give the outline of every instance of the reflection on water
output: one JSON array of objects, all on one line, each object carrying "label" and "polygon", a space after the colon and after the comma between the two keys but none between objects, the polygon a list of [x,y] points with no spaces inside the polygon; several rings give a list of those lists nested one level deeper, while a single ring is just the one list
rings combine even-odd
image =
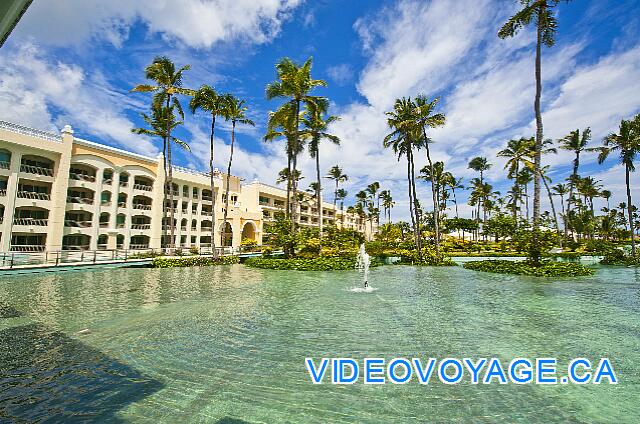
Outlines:
[{"label": "reflection on water", "polygon": [[[637,395],[639,386],[640,302],[637,270],[625,268],[599,269],[595,277],[553,280],[479,273],[457,268],[378,267],[370,272],[376,293],[362,296],[348,292],[359,278],[356,272],[295,272],[258,270],[237,266],[176,269],[118,269],[0,278],[0,421],[17,417],[30,422],[51,414],[56,421],[67,420],[177,422],[340,422],[455,421],[638,422]],[[616,386],[473,386],[469,385],[339,386],[311,384],[303,362],[306,356],[355,357],[466,357],[497,356],[501,358],[555,356],[562,363],[573,356],[610,357],[621,382]]]}]

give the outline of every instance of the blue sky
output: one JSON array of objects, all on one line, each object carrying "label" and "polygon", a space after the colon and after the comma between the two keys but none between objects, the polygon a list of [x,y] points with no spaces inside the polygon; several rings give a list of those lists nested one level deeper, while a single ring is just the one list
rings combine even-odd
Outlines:
[{"label": "blue sky", "polygon": [[[274,63],[286,55],[299,62],[314,56],[313,77],[326,79],[330,87],[316,91],[332,100],[332,113],[343,118],[330,129],[342,138],[342,147],[328,146],[321,152],[323,169],[339,163],[351,178],[346,187],[352,196],[371,181],[380,181],[384,189],[391,189],[397,204],[392,216],[398,219],[407,218],[405,169],[381,143],[387,131],[384,113],[397,97],[420,94],[440,98],[440,110],[448,116],[447,126],[433,131],[435,159],[444,160],[449,171],[468,180],[475,175],[465,167],[471,157],[485,154],[494,165],[487,178],[504,194],[510,185],[502,170],[504,160],[495,156],[510,138],[533,135],[533,34],[529,28],[512,40],[498,40],[496,31],[518,5],[512,0],[339,1],[265,0],[203,1],[55,0],[34,2],[0,53],[0,118],[52,131],[70,123],[80,137],[155,156],[159,142],[130,134],[130,129],[141,124],[138,114],[147,108],[148,95],[127,93],[131,87],[144,81],[144,67],[157,55],[168,55],[179,65],[190,63],[193,68],[185,74],[185,85],[194,88],[205,82],[246,100],[257,128],[240,128],[233,172],[247,179],[257,178],[272,184],[278,171],[287,164],[281,143],[265,144],[261,140],[268,111],[277,108],[281,102],[265,100],[264,86],[275,79]],[[594,146],[623,119],[640,112],[640,2],[636,0],[576,0],[557,9],[560,23],[557,46],[543,51],[545,137],[556,139],[577,128],[592,127]],[[188,116],[180,136],[191,144],[192,152],[177,156],[177,164],[205,169],[209,124],[206,116]],[[613,160],[600,167],[587,155],[582,171],[606,182],[616,201],[622,201],[623,173]],[[552,178],[559,183],[569,172],[571,156],[565,152],[544,160],[552,166]],[[223,168],[228,157],[229,127],[223,124],[217,134],[218,167]],[[311,181],[313,163],[305,156],[301,163],[306,185]],[[429,205],[428,185],[420,183],[422,203]],[[421,154],[417,166],[422,167],[425,161]]]}]

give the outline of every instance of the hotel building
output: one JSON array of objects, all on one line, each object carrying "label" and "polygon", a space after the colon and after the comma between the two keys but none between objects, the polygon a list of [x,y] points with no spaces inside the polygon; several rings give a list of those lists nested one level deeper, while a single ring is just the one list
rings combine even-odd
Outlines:
[{"label": "hotel building", "polygon": [[[0,252],[18,251],[95,250],[161,248],[168,239],[170,212],[163,218],[165,175],[162,155],[149,157],[74,137],[71,126],[65,126],[59,134],[41,131],[0,120]],[[215,226],[216,246],[220,246],[223,227],[224,189],[228,178],[230,186],[230,198],[226,229],[228,246],[238,247],[243,239],[252,239],[259,245],[268,242],[268,225],[277,212],[285,210],[286,190],[256,181],[246,184],[237,176],[214,172],[214,194],[210,189],[210,178],[208,173],[173,166],[173,204],[167,199],[167,211],[173,209],[175,246],[206,248],[211,247],[211,228]],[[344,212],[330,203],[323,202],[323,224],[355,229],[365,234],[378,229],[354,214]],[[311,196],[305,193],[297,214],[300,226],[318,226],[317,207]],[[213,195],[216,199],[216,223],[212,222]]]}]

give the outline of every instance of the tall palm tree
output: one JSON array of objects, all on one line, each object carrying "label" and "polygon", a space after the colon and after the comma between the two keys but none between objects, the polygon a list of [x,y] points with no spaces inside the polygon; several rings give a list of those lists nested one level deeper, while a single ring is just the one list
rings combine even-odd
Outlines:
[{"label": "tall palm tree", "polygon": [[339,165],[335,165],[330,169],[326,178],[333,179],[335,182],[334,199],[333,204],[335,209],[338,198],[338,190],[339,184],[347,181],[349,176],[345,175]]},{"label": "tall palm tree", "polygon": [[[182,108],[176,96],[180,94],[183,95],[193,95],[194,91],[183,87],[183,72],[190,69],[190,65],[186,65],[176,70],[175,64],[166,56],[157,56],[150,65],[145,68],[145,75],[146,79],[154,81],[156,85],[146,84],[139,84],[130,91],[135,92],[144,92],[155,93],[153,99],[154,103],[164,103],[166,110],[172,105],[184,120]],[[164,163],[166,179],[166,187],[168,187],[170,204],[173,206],[173,180],[171,145],[171,128],[169,120],[167,120],[165,129],[166,135],[164,142],[163,151],[165,159]],[[173,207],[171,208],[170,231],[170,240],[169,245],[173,247],[175,228],[174,217],[175,211]]]},{"label": "tall palm tree", "polygon": [[407,175],[409,199],[409,208],[412,224],[415,242],[419,261],[422,261],[422,245],[420,223],[420,211],[419,204],[415,196],[415,168],[413,164],[413,150],[420,141],[420,133],[415,124],[415,107],[411,99],[403,98],[395,100],[393,111],[386,112],[387,118],[387,123],[392,132],[386,135],[383,141],[384,148],[391,148],[398,157],[398,162],[401,157],[405,156],[407,160]]},{"label": "tall palm tree", "polygon": [[610,199],[612,195],[612,191],[608,190],[605,189],[600,192],[601,197],[605,199],[607,203],[607,209],[610,209]]},{"label": "tall palm tree", "polygon": [[[484,184],[484,172],[490,169],[492,165],[486,157],[482,157],[478,156],[470,160],[468,164],[468,168],[475,171],[480,173],[480,184]],[[480,207],[483,202],[477,201],[477,214],[478,220],[480,215]],[[483,225],[486,225],[486,219],[483,223]]]},{"label": "tall palm tree", "polygon": [[385,215],[387,218],[387,222],[390,223],[391,221],[390,212],[391,214],[391,209],[394,207],[395,203],[393,200],[390,190],[385,190],[380,193],[380,197],[382,201],[382,205],[385,211]]},{"label": "tall palm tree", "polygon": [[[430,153],[429,145],[434,141],[427,136],[426,129],[445,125],[445,115],[441,113],[434,113],[438,102],[437,98],[431,101],[421,94],[415,98],[415,115],[416,123],[422,134],[422,143],[418,143],[418,148],[425,147],[427,162],[432,175],[434,175],[433,162]],[[440,248],[439,207],[436,187],[433,181],[431,183],[433,207],[434,221],[436,258],[440,258]]]},{"label": "tall palm tree", "polygon": [[325,139],[335,144],[340,144],[340,138],[327,132],[328,127],[330,124],[339,120],[337,116],[330,116],[324,117],[326,110],[322,109],[319,104],[313,103],[308,106],[308,112],[303,119],[304,130],[302,136],[308,140],[308,147],[311,158],[315,158],[316,166],[316,199],[318,212],[319,232],[319,237],[322,241],[323,233],[323,218],[320,167],[320,157],[319,152],[320,142]]},{"label": "tall palm tree", "polygon": [[591,138],[591,131],[588,126],[581,134],[579,129],[572,131],[566,136],[558,140],[559,146],[561,149],[571,151],[575,153],[575,157],[573,161],[573,168],[572,175],[570,178],[570,189],[567,207],[571,210],[571,204],[575,187],[575,183],[577,180],[580,161],[580,154],[587,149],[587,145]]},{"label": "tall palm tree", "polygon": [[636,256],[635,235],[634,236],[635,228],[633,213],[633,207],[630,184],[630,173],[635,171],[634,161],[637,155],[640,151],[640,121],[639,114],[634,121],[628,120],[622,120],[620,124],[618,133],[612,133],[606,136],[603,141],[603,146],[599,148],[598,162],[603,163],[612,151],[619,153],[619,161],[625,168],[625,177],[627,200],[626,204],[628,217],[628,222],[631,234],[632,250],[632,254]]},{"label": "tall palm tree", "polygon": [[[183,124],[183,121],[178,120],[175,114],[176,105],[172,104],[167,108],[161,103],[156,102],[152,104],[151,115],[142,114],[143,119],[150,128],[135,128],[130,131],[136,134],[162,138],[164,146],[169,145],[174,143],[186,150],[190,151],[188,144],[172,135],[171,131]],[[165,189],[163,200],[163,231],[167,221],[167,192]],[[173,211],[173,201],[171,200],[171,210]],[[172,221],[171,225],[173,225],[173,213],[171,217]],[[173,191],[172,185],[170,190]]]},{"label": "tall palm tree", "polygon": [[210,240],[213,256],[217,257],[218,253],[215,247],[215,232],[217,220],[216,217],[216,202],[217,198],[214,183],[214,160],[215,156],[214,143],[214,135],[216,120],[218,116],[224,116],[226,109],[226,97],[217,93],[210,85],[203,84],[194,94],[189,104],[192,113],[195,114],[197,110],[203,110],[211,115],[210,146],[209,166],[210,188],[212,195],[212,223]]},{"label": "tall palm tree", "polygon": [[[296,145],[293,149],[288,149],[289,167],[295,170],[297,166],[297,159],[300,149],[300,137],[299,128],[302,105],[309,106],[314,105],[327,110],[327,98],[311,95],[310,93],[315,87],[328,86],[325,81],[311,78],[312,57],[310,57],[301,67],[288,58],[283,58],[276,64],[277,80],[267,85],[266,90],[266,96],[269,101],[275,98],[285,98],[289,100],[278,111],[291,115],[295,121],[293,127],[293,140]],[[297,185],[294,180],[292,184],[293,198],[292,213],[294,216],[292,222],[292,230],[295,230],[297,210],[296,197]]]},{"label": "tall palm tree", "polygon": [[226,120],[231,121],[232,125],[230,151],[227,170],[225,196],[225,205],[223,213],[223,222],[221,238],[221,244],[224,248],[226,241],[226,229],[228,212],[230,185],[231,171],[235,141],[235,133],[236,125],[239,124],[254,126],[254,122],[245,115],[248,109],[245,105],[245,101],[236,98],[230,95],[225,95],[225,101],[224,116]]},{"label": "tall palm tree", "polygon": [[500,28],[498,36],[503,39],[515,36],[524,26],[535,23],[537,38],[535,60],[535,83],[536,87],[534,105],[536,129],[533,172],[534,176],[533,228],[534,229],[531,256],[532,262],[538,262],[540,253],[539,251],[537,231],[540,223],[541,167],[541,159],[543,139],[543,124],[541,110],[542,80],[541,67],[541,49],[543,44],[550,48],[555,44],[555,39],[558,23],[553,13],[553,9],[559,4],[561,0],[519,0],[523,7]]},{"label": "tall palm tree", "polygon": [[[296,118],[293,113],[294,107],[291,103],[287,103],[275,112],[270,112],[267,125],[267,131],[263,139],[267,142],[277,139],[285,139],[286,143],[287,163],[287,172],[282,175],[293,176],[299,173],[292,168],[292,162],[293,156],[301,153],[303,149],[302,141],[297,137],[296,124]],[[286,215],[287,220],[292,218],[292,198],[291,194],[293,187],[294,180],[290,178],[287,181]],[[305,113],[300,112],[298,119]],[[295,224],[295,218],[291,221]]]},{"label": "tall palm tree", "polygon": [[549,185],[552,181],[548,175],[549,167],[548,165],[541,169],[542,176],[542,180],[546,190],[550,204],[552,216],[556,228],[556,232],[558,237],[558,242],[561,249],[563,246],[563,241],[561,236],[559,224],[558,220],[552,191]]},{"label": "tall palm tree", "polygon": [[450,187],[452,191],[454,204],[455,208],[456,218],[459,218],[458,206],[456,194],[456,190],[464,189],[463,181],[463,177],[457,178],[450,173],[448,173],[446,180],[446,184]]},{"label": "tall palm tree", "polygon": [[[514,186],[512,190],[512,200],[521,200],[521,190],[517,178],[525,164],[529,159],[531,151],[531,147],[534,141],[533,139],[524,138],[509,140],[506,148],[497,153],[498,156],[508,158],[504,168],[508,170],[507,177],[514,180]],[[512,217],[517,226],[517,202],[511,202],[512,210]]]},{"label": "tall palm tree", "polygon": [[564,200],[564,196],[568,194],[570,191],[566,185],[561,183],[559,183],[552,187],[552,190],[554,194],[560,197],[561,206],[563,222],[564,234],[565,238],[567,238],[568,234],[567,217],[566,213]]},{"label": "tall palm tree", "polygon": [[342,227],[344,227],[344,220],[345,216],[344,211],[344,201],[349,193],[346,190],[341,188],[336,191],[336,200],[340,200],[340,210],[342,211],[341,220]]},{"label": "tall palm tree", "polygon": [[[376,206],[379,210],[379,203],[380,199],[378,195],[378,192],[380,188],[380,183],[378,182],[373,182],[367,186],[366,191],[369,195],[372,203],[376,202],[377,206]],[[373,233],[373,222],[371,222],[371,229]],[[377,222],[379,225],[379,214],[377,217]]]}]

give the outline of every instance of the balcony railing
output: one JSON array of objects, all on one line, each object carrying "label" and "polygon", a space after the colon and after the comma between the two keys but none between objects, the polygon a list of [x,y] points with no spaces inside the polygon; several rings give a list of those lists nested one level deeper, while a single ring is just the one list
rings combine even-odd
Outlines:
[{"label": "balcony railing", "polygon": [[131,244],[130,247],[131,250],[138,250],[147,249],[149,248],[149,244]]},{"label": "balcony railing", "polygon": [[150,224],[132,224],[131,227],[132,229],[137,230],[147,230],[151,228]]},{"label": "balcony railing", "polygon": [[51,168],[47,168],[29,165],[25,164],[21,164],[20,171],[22,172],[39,175],[44,176],[48,176],[52,177],[53,175],[53,171]]},{"label": "balcony railing", "polygon": [[48,219],[30,218],[15,218],[13,222],[14,225],[33,226],[47,226],[48,224]]},{"label": "balcony railing", "polygon": [[152,208],[152,206],[150,205],[138,203],[134,203],[136,204],[133,204],[133,208],[136,209],[147,210],[151,210]]},{"label": "balcony railing", "polygon": [[126,202],[118,202],[118,207],[121,208],[126,208]]},{"label": "balcony railing", "polygon": [[10,169],[10,162],[6,161],[0,161],[0,169]]},{"label": "balcony railing", "polygon": [[181,231],[187,231],[187,226],[181,226],[180,229],[181,227]]},{"label": "balcony railing", "polygon": [[202,211],[201,214],[201,216],[211,216],[213,215],[212,211]]},{"label": "balcony railing", "polygon": [[119,184],[120,187],[127,187],[128,185],[128,181],[120,181]]},{"label": "balcony railing", "polygon": [[116,228],[120,229],[125,228],[125,223],[117,223],[116,226]]},{"label": "balcony railing", "polygon": [[87,228],[92,226],[92,221],[85,221],[69,220],[65,220],[65,226],[68,227],[72,227]]},{"label": "balcony railing", "polygon": [[75,180],[77,180],[89,182],[94,182],[96,181],[96,177],[91,175],[78,173],[72,172],[69,173],[69,178]]},{"label": "balcony railing", "polygon": [[106,185],[110,185],[114,182],[113,181],[111,178],[107,178],[103,180],[103,184]]},{"label": "balcony railing", "polygon": [[202,198],[202,200],[206,201],[210,201],[214,200],[212,198],[212,196],[203,195]]},{"label": "balcony railing", "polygon": [[23,198],[39,200],[46,200],[46,201],[50,200],[50,194],[46,193],[27,191],[18,191],[17,193],[17,197],[19,198]]},{"label": "balcony railing", "polygon": [[74,203],[89,204],[93,204],[94,202],[94,198],[83,197],[67,196],[67,203]]},{"label": "balcony railing", "polygon": [[102,228],[107,228],[109,226],[109,222],[100,222],[99,225]]},{"label": "balcony railing", "polygon": [[2,197],[6,196],[6,189],[0,189],[0,197]]},{"label": "balcony railing", "polygon": [[17,252],[41,252],[45,250],[45,245],[11,245],[10,247],[10,251]]},{"label": "balcony railing", "polygon": [[134,189],[146,191],[152,191],[153,189],[153,187],[148,185],[140,184],[134,184]]},{"label": "balcony railing", "polygon": [[101,202],[101,206],[111,206],[111,201],[107,201],[103,200]]}]

